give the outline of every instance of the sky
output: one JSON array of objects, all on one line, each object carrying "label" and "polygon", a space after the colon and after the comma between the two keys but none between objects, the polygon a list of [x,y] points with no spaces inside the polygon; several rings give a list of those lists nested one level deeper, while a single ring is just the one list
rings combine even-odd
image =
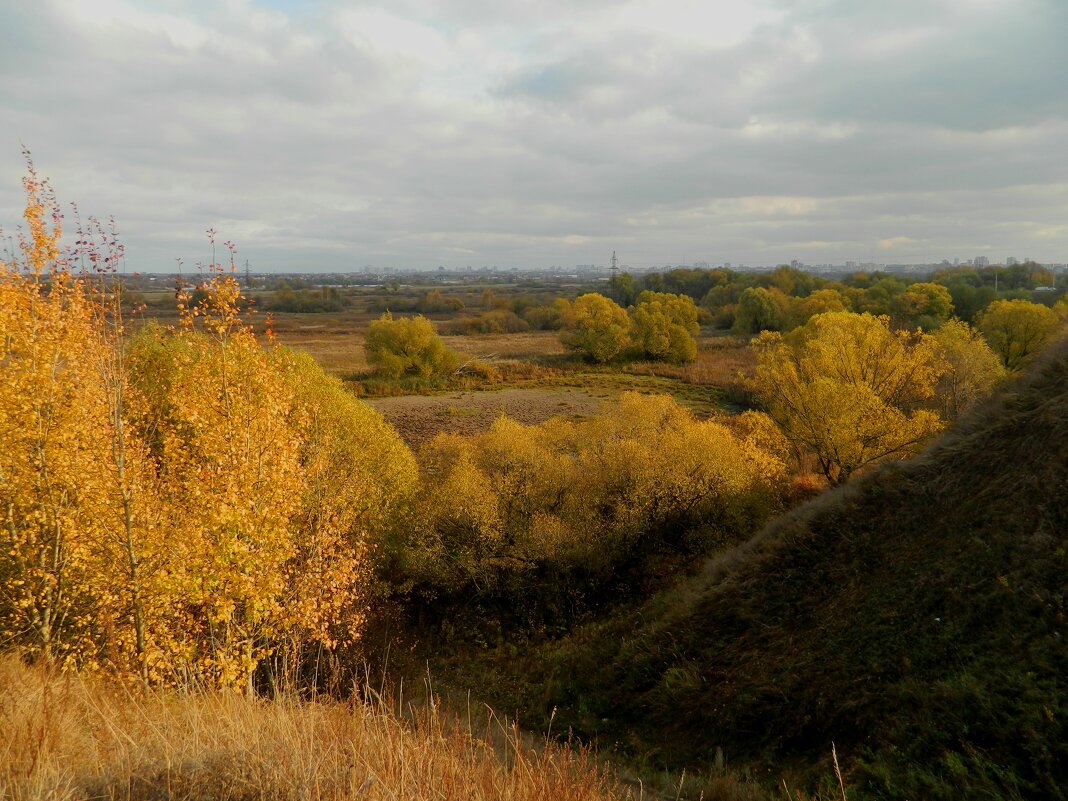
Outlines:
[{"label": "sky", "polygon": [[76,201],[82,213],[116,217],[131,270],[166,271],[210,258],[206,228],[233,242],[254,271],[334,271],[481,266],[530,268],[608,263],[613,251],[632,268],[697,263],[922,263],[980,256],[1068,263],[1068,3],[1063,0],[589,0],[395,0],[379,4],[330,0],[4,0],[0,4],[0,219],[7,237],[20,221],[23,143],[64,202]]}]

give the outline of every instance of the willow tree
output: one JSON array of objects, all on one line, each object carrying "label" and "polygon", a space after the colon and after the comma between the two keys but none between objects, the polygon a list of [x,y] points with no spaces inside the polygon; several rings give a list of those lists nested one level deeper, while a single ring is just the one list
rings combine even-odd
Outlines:
[{"label": "willow tree", "polygon": [[888,318],[844,312],[833,312],[813,316],[806,324],[785,336],[765,331],[755,342],[759,350],[755,383],[757,392],[796,449],[814,454],[824,475],[834,484],[844,483],[854,472],[879,461],[910,456],[943,425],[939,416],[927,407],[943,368],[932,338],[919,332],[891,331]]},{"label": "willow tree", "polygon": [[977,325],[991,347],[998,355],[1007,369],[1014,370],[1025,364],[1050,340],[1063,325],[1057,313],[1048,307],[1025,300],[994,300],[978,318]]},{"label": "willow tree", "polygon": [[644,291],[638,297],[637,302],[629,311],[632,322],[632,336],[634,343],[646,358],[677,363],[694,361],[698,353],[694,335],[699,331],[697,308],[690,296]]},{"label": "willow tree", "polygon": [[581,352],[596,362],[609,362],[621,356],[631,344],[630,334],[631,322],[625,310],[609,299],[597,293],[588,293],[579,297],[572,303],[564,317],[564,325],[560,333],[561,342],[567,347]]}]

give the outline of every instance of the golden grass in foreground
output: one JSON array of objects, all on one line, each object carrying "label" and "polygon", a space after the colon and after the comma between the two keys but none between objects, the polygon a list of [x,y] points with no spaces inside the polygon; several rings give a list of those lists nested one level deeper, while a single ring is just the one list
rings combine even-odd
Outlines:
[{"label": "golden grass in foreground", "polygon": [[403,723],[381,703],[251,699],[230,693],[141,693],[70,675],[49,676],[8,659],[0,662],[0,799],[28,799],[268,799],[413,799],[589,801],[630,796],[586,757],[560,747],[530,749],[516,730],[504,731],[495,718],[487,723],[487,738],[471,737],[466,726],[427,707],[409,710]]}]

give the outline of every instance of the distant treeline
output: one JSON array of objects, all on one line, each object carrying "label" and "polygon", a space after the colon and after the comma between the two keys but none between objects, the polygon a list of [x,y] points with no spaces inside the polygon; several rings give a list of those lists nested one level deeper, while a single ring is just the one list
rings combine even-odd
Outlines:
[{"label": "distant treeline", "polygon": [[[709,315],[704,321],[740,333],[755,333],[761,330],[779,330],[790,327],[792,313],[799,312],[789,300],[814,298],[809,305],[891,316],[894,321],[915,323],[925,328],[937,326],[939,318],[951,314],[970,323],[995,299],[1024,299],[1051,305],[1068,289],[1068,274],[1054,275],[1050,270],[1032,261],[1007,267],[948,267],[910,281],[907,277],[883,272],[857,272],[835,279],[824,278],[794,267],[782,266],[771,272],[741,272],[726,268],[698,269],[683,268],[636,277],[624,272],[610,280],[605,294],[625,307],[631,305],[643,290],[688,295]],[[1040,287],[1052,287],[1052,291],[1035,291]],[[945,296],[934,286],[945,288]]]}]

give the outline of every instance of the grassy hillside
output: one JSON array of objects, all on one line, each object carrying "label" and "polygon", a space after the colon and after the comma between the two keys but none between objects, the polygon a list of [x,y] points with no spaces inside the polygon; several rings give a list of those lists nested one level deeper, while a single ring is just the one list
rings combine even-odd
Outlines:
[{"label": "grassy hillside", "polygon": [[777,521],[746,546],[709,564],[700,577],[619,620],[577,633],[543,660],[545,706],[589,736],[670,765],[708,766],[722,747],[729,763],[796,769],[810,778],[828,773],[832,741],[843,758],[852,798],[1067,798],[1068,788],[1068,622],[1065,618],[1068,568],[1068,345],[1063,343],[1045,361],[914,461],[889,465]]}]

